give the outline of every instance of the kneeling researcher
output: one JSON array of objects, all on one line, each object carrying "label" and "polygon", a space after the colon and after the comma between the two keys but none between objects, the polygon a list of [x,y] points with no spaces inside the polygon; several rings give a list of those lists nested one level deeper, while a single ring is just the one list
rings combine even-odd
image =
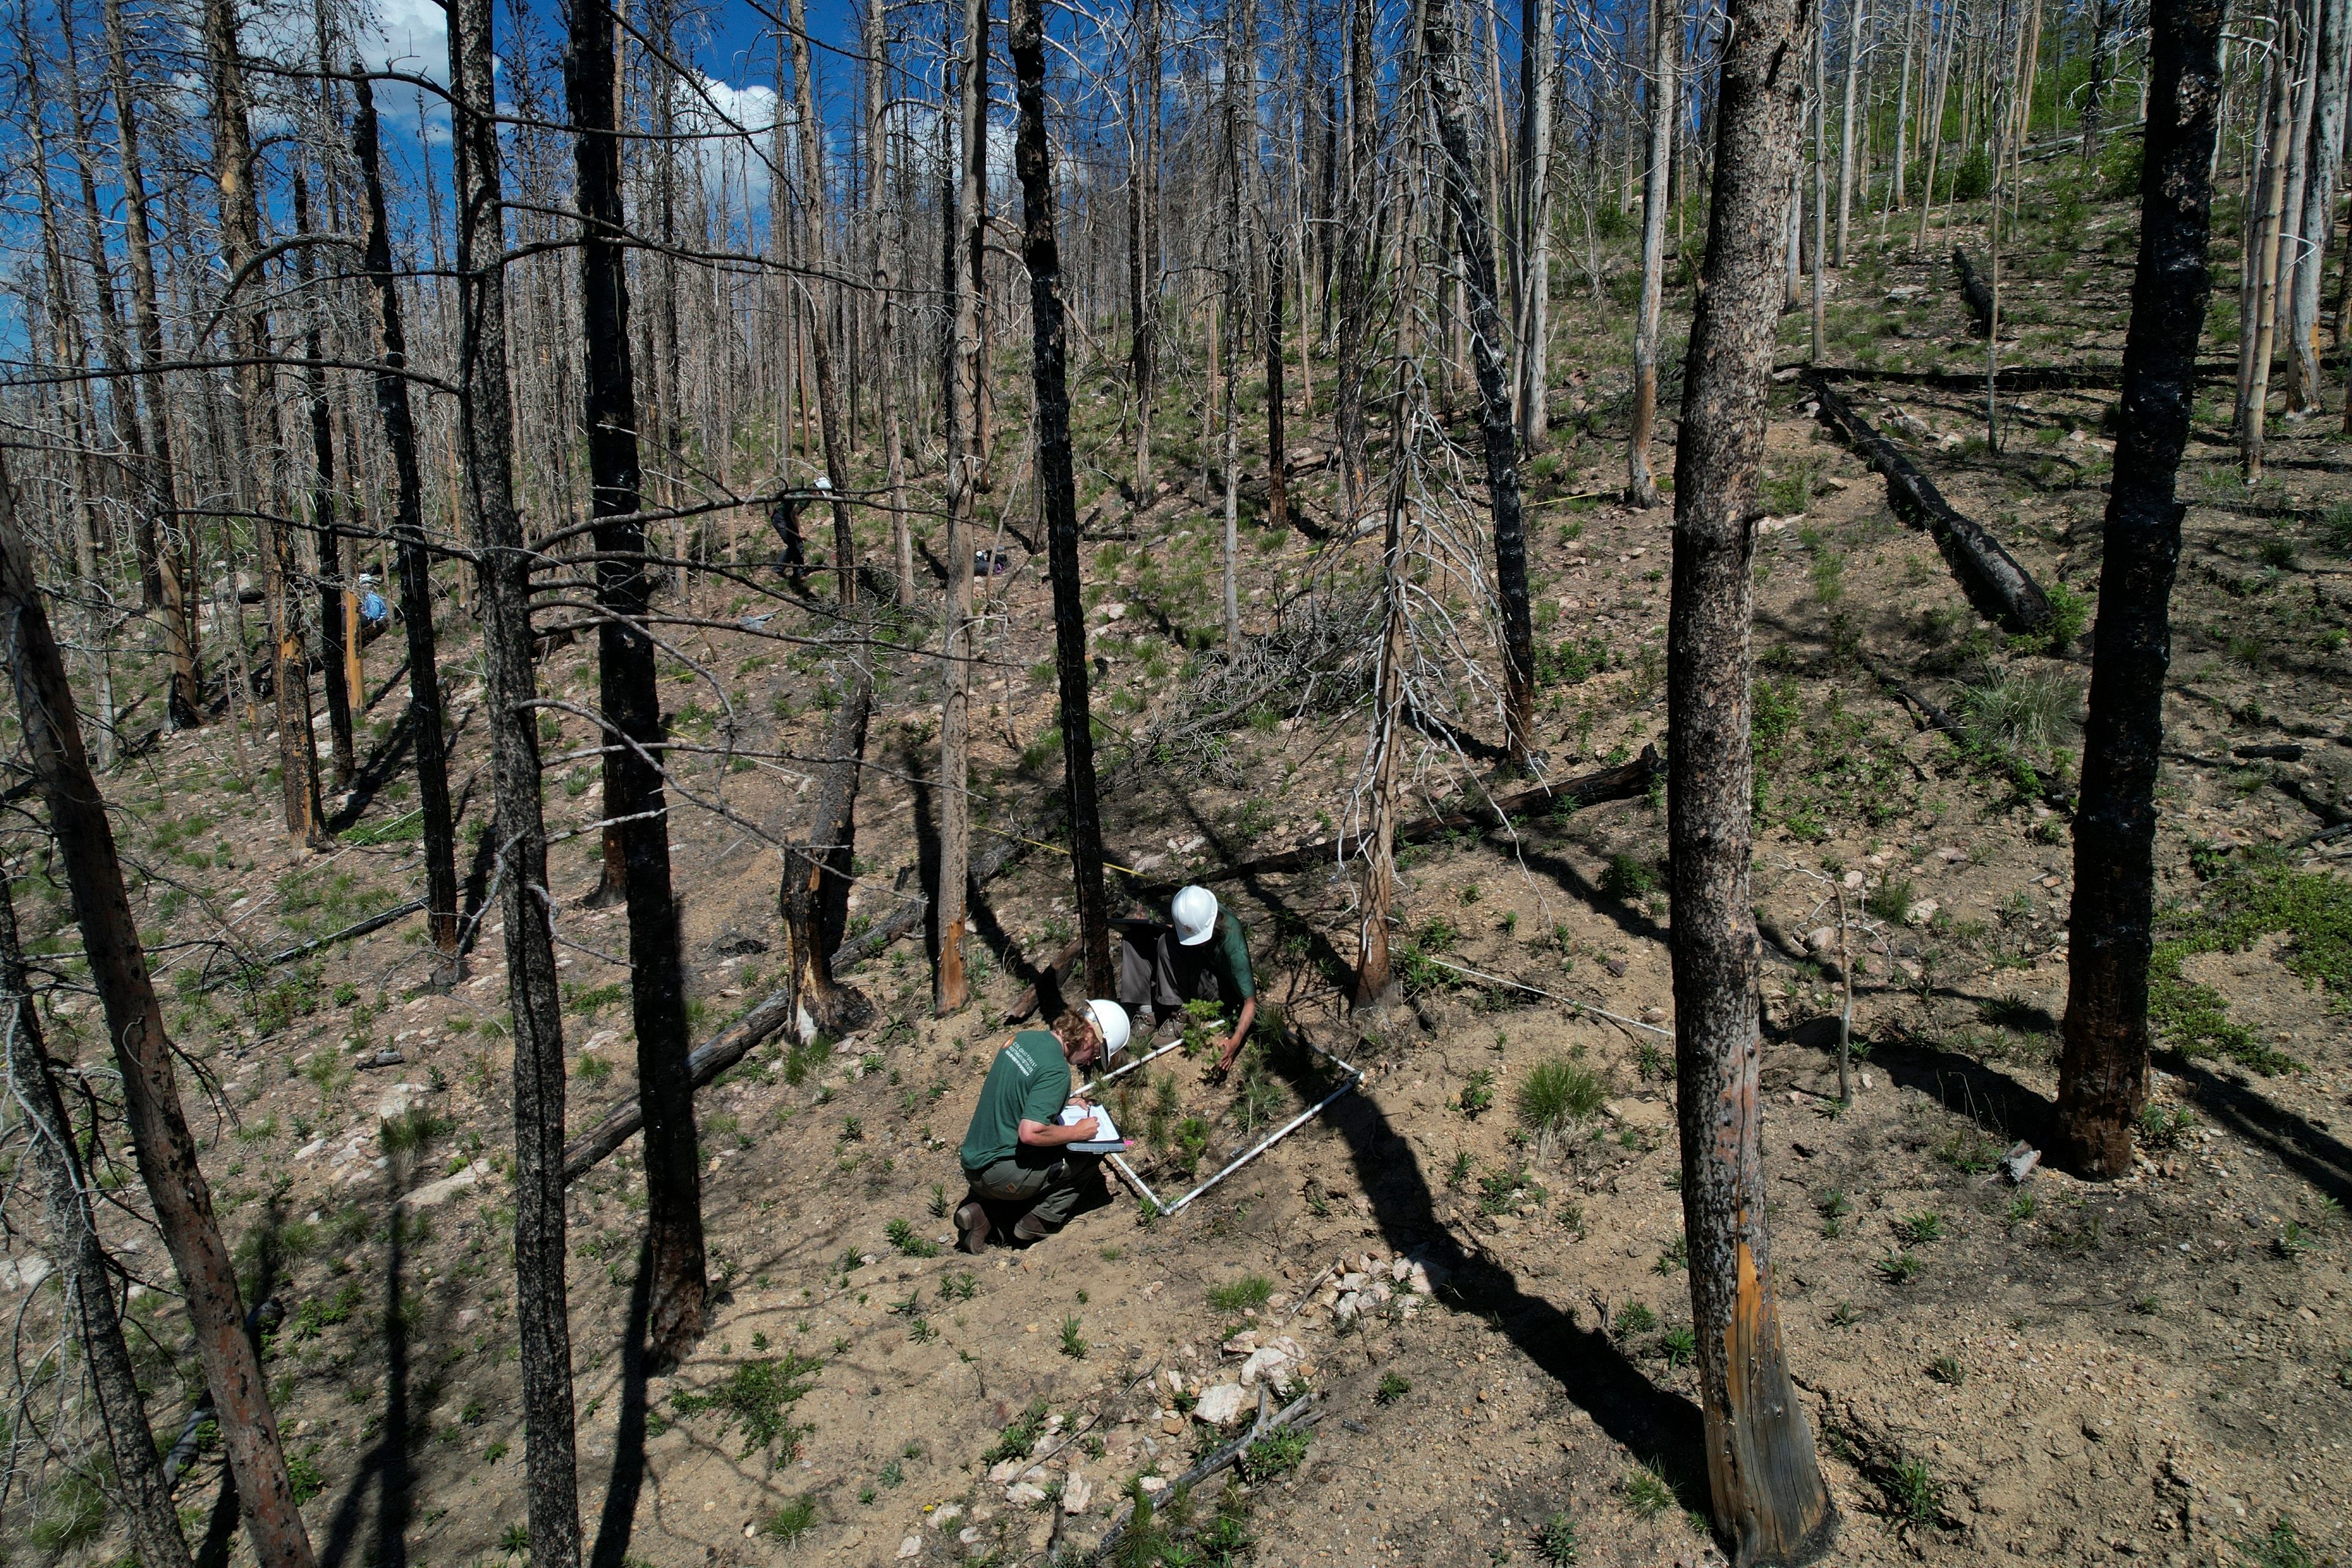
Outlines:
[{"label": "kneeling researcher", "polygon": [[1064,1012],[1050,1032],[1022,1030],[998,1053],[990,1068],[960,1155],[970,1192],[955,1215],[960,1250],[982,1252],[995,1226],[989,1205],[1017,1212],[1011,1239],[1025,1244],[1060,1230],[1088,1190],[1100,1185],[1099,1154],[1067,1152],[1068,1145],[1094,1141],[1099,1122],[1090,1115],[1064,1126],[1059,1118],[1073,1100],[1074,1070],[1087,1071],[1124,1047],[1129,1034],[1128,1016],[1117,1003],[1097,1000]]}]

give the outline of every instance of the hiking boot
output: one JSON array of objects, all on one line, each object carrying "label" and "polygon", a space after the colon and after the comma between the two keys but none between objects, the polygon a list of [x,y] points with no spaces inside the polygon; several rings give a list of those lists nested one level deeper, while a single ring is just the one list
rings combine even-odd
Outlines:
[{"label": "hiking boot", "polygon": [[1052,1228],[1033,1214],[1025,1215],[1016,1223],[1013,1232],[1013,1240],[1020,1243],[1032,1244],[1045,1238],[1052,1233]]},{"label": "hiking boot", "polygon": [[958,1237],[956,1245],[959,1250],[973,1256],[982,1253],[990,1237],[992,1227],[984,1205],[977,1201],[968,1201],[958,1208],[954,1216]]}]

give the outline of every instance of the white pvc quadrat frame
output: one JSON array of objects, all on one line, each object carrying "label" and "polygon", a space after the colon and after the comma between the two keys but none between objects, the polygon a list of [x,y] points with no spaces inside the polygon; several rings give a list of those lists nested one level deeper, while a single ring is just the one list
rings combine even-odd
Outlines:
[{"label": "white pvc quadrat frame", "polygon": [[[1346,1076],[1345,1082],[1172,1203],[1162,1200],[1118,1153],[1104,1156],[1131,1187],[1162,1216],[1177,1213],[1313,1119],[1338,1100],[1361,1085],[1363,1070],[1316,1045],[1302,1034],[1294,1037],[1316,1054],[1335,1064]],[[1090,1090],[1137,1069],[1182,1046],[1181,1040],[1169,1043],[1083,1087],[1082,1091]]]}]

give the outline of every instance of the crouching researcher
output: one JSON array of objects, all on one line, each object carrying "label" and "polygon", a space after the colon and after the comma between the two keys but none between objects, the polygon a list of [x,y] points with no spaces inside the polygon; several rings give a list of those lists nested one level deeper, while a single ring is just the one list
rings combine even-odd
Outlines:
[{"label": "crouching researcher", "polygon": [[1160,1023],[1181,1018],[1189,1001],[1211,1002],[1237,1014],[1232,1032],[1213,1042],[1218,1058],[1212,1073],[1220,1076],[1230,1068],[1250,1036],[1256,1016],[1255,986],[1245,929],[1233,913],[1222,910],[1215,896],[1205,887],[1192,885],[1181,889],[1171,902],[1171,925],[1144,921],[1129,922],[1122,931],[1119,955],[1119,1000],[1149,1036]]},{"label": "crouching researcher", "polygon": [[1010,1219],[1013,1241],[1032,1243],[1062,1228],[1084,1199],[1103,1193],[1099,1153],[1069,1151],[1068,1145],[1094,1141],[1100,1124],[1091,1114],[1062,1125],[1064,1107],[1088,1103],[1074,1096],[1074,1071],[1088,1071],[1123,1050],[1130,1035],[1127,1014],[1117,1003],[1097,1000],[1064,1012],[1051,1031],[1022,1030],[996,1055],[984,1082],[960,1155],[970,1192],[954,1215],[961,1251],[981,1253],[993,1231]]}]

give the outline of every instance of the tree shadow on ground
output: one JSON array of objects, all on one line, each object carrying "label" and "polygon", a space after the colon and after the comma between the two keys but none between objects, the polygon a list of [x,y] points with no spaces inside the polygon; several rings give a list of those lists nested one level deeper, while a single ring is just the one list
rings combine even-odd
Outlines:
[{"label": "tree shadow on ground", "polygon": [[1707,1491],[1702,1414],[1688,1398],[1654,1384],[1603,1331],[1580,1323],[1577,1314],[1529,1291],[1500,1259],[1460,1237],[1438,1214],[1433,1194],[1412,1145],[1375,1101],[1360,1092],[1340,1099],[1326,1115],[1327,1123],[1345,1140],[1357,1180],[1372,1205],[1372,1216],[1391,1250],[1419,1257],[1453,1276],[1438,1294],[1440,1303],[1483,1319],[1508,1338],[1613,1440],[1642,1460],[1655,1466],[1685,1502],[1703,1507]]},{"label": "tree shadow on ground", "polygon": [[358,823],[382,789],[402,773],[413,736],[413,711],[404,711],[393,730],[356,770],[343,805],[327,820],[329,833],[340,835]]},{"label": "tree shadow on ground", "polygon": [[2259,1147],[2338,1203],[2352,1204],[2352,1148],[2300,1116],[2284,1110],[2248,1085],[2235,1081],[2199,1061],[2171,1049],[2156,1052],[2156,1062],[2188,1086],[2207,1114],[2245,1141]]},{"label": "tree shadow on ground", "polygon": [[624,1568],[646,1470],[645,1446],[647,1431],[647,1375],[646,1335],[649,1320],[651,1268],[649,1242],[641,1245],[620,1352],[621,1400],[616,1416],[614,1458],[590,1559],[590,1568]]},{"label": "tree shadow on ground", "polygon": [[320,1568],[342,1568],[357,1541],[372,1492],[374,1502],[373,1541],[367,1555],[368,1568],[404,1568],[408,1561],[406,1538],[415,1482],[409,1452],[415,1436],[411,1417],[408,1317],[404,1299],[406,1226],[403,1205],[411,1173],[411,1159],[406,1152],[393,1152],[387,1169],[385,1282],[382,1347],[384,1405],[378,1438],[340,1500],[317,1559]]}]

